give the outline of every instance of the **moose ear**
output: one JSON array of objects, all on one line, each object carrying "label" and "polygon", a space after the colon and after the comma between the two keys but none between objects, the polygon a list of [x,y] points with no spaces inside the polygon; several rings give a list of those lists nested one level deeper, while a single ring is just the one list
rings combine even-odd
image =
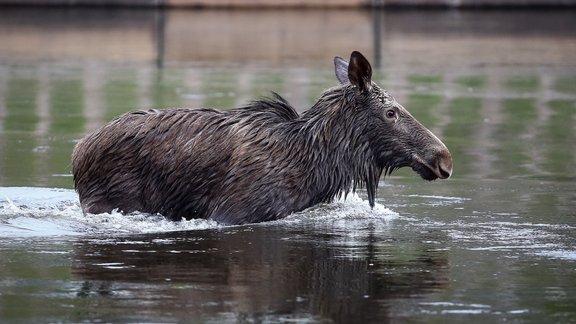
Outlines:
[{"label": "moose ear", "polygon": [[368,61],[360,52],[354,51],[351,55],[349,64],[348,65],[348,78],[351,84],[357,86],[359,90],[363,92],[371,90],[371,85],[372,69],[370,64]]},{"label": "moose ear", "polygon": [[335,71],[336,76],[340,83],[343,85],[350,83],[348,76],[348,62],[342,58],[340,57],[335,57],[334,59]]}]

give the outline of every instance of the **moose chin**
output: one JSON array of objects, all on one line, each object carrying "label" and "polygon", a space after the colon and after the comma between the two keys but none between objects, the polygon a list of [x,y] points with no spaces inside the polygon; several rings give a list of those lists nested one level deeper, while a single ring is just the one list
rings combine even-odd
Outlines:
[{"label": "moose chin", "polygon": [[339,85],[325,91],[310,109],[300,114],[283,98],[274,93],[272,97],[253,102],[243,107],[227,111],[208,109],[172,109],[137,111],[124,114],[80,140],[74,149],[72,163],[74,181],[84,213],[104,213],[117,209],[125,213],[137,211],[162,215],[173,220],[198,218],[209,219],[225,224],[242,224],[275,220],[317,204],[330,202],[342,193],[354,192],[360,187],[366,187],[370,206],[374,206],[379,177],[401,167],[410,167],[425,180],[448,179],[452,172],[452,159],[449,150],[435,135],[421,124],[386,91],[373,82],[371,65],[361,53],[354,51],[348,61],[338,57],[334,58],[335,72]]}]

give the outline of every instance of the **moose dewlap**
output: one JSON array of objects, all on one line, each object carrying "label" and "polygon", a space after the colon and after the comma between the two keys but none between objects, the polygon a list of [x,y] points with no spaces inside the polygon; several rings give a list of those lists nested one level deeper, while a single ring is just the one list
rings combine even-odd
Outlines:
[{"label": "moose dewlap", "polygon": [[253,102],[246,106],[225,112],[209,109],[173,109],[138,111],[124,114],[79,141],[74,150],[72,165],[75,185],[84,213],[103,213],[117,209],[125,213],[136,211],[161,214],[173,220],[197,218],[211,219],[224,224],[240,224],[275,220],[320,203],[330,202],[341,193],[348,193],[363,185],[367,189],[369,204],[373,207],[379,177],[401,167],[409,166],[426,180],[450,178],[452,170],[451,154],[445,145],[420,123],[389,94],[371,81],[372,69],[365,57],[358,52],[353,52],[348,63],[338,56],[334,59],[336,75],[341,85],[325,91],[311,109],[299,114],[280,96]]}]

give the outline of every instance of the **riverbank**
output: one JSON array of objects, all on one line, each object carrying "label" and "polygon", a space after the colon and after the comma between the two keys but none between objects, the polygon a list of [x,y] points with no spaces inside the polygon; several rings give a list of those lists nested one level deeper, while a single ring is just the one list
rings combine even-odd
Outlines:
[{"label": "riverbank", "polygon": [[0,6],[94,6],[117,7],[152,7],[210,8],[335,8],[378,7],[433,8],[541,8],[552,7],[576,7],[576,0],[309,0],[305,1],[300,0],[176,0],[0,0]]}]

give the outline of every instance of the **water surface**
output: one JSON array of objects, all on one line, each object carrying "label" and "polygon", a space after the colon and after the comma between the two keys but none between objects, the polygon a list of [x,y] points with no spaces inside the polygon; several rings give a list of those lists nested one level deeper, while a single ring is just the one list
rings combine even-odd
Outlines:
[{"label": "water surface", "polygon": [[[102,321],[107,322],[400,322],[573,322],[576,317],[576,153],[576,18],[573,11],[522,12],[284,11],[177,11],[41,10],[3,9],[0,13],[0,189],[0,322]],[[300,112],[310,107],[323,90],[336,84],[332,64],[333,55],[347,56],[354,49],[362,51],[374,63],[376,80],[449,146],[454,158],[454,176],[448,181],[425,182],[410,170],[401,170],[380,182],[375,210],[370,210],[364,192],[269,223],[231,227],[201,220],[172,223],[159,216],[110,214],[83,216],[71,184],[70,155],[76,140],[121,113],[138,108],[187,106],[229,109],[274,91],[286,97]]]}]

